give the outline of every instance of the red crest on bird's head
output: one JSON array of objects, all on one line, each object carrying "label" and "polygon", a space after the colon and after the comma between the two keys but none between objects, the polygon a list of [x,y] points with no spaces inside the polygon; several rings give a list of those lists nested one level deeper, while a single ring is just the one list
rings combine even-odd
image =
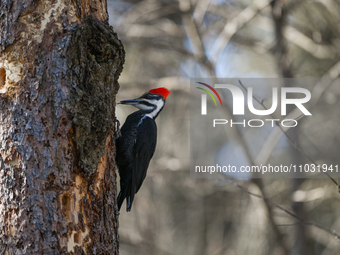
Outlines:
[{"label": "red crest on bird's head", "polygon": [[163,87],[160,88],[158,88],[150,90],[149,92],[153,94],[157,94],[161,95],[165,100],[167,97],[171,92],[167,89]]}]

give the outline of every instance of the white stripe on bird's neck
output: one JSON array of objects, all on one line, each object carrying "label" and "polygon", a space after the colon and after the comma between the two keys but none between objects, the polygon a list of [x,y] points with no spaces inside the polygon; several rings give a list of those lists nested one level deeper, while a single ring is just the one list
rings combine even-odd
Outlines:
[{"label": "white stripe on bird's neck", "polygon": [[145,115],[148,117],[154,119],[159,113],[162,109],[164,105],[164,101],[161,99],[156,101],[154,100],[146,100],[149,102],[155,105],[156,106],[154,110],[151,112]]}]

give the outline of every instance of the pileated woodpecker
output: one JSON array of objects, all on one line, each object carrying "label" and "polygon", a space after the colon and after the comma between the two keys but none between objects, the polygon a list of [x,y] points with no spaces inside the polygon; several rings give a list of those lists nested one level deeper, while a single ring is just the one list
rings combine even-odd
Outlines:
[{"label": "pileated woodpecker", "polygon": [[129,115],[121,129],[121,134],[116,141],[116,147],[117,151],[116,156],[116,162],[119,169],[121,190],[118,196],[118,205],[119,211],[125,198],[126,198],[126,210],[130,212],[134,197],[140,188],[146,176],[147,169],[150,161],[155,151],[157,136],[157,127],[155,121],[155,119],[162,110],[165,104],[165,100],[170,93],[170,91],[165,88],[157,88],[144,93],[141,97],[131,100],[126,100],[119,102],[122,104],[135,106],[134,107],[141,109]]}]

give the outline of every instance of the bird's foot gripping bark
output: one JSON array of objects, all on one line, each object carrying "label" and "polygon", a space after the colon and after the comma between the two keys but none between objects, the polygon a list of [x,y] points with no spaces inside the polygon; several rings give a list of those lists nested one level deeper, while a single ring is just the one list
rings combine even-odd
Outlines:
[{"label": "bird's foot gripping bark", "polygon": [[120,127],[120,123],[118,119],[115,119],[115,125],[114,129],[115,135],[114,139],[118,139],[121,135]]}]

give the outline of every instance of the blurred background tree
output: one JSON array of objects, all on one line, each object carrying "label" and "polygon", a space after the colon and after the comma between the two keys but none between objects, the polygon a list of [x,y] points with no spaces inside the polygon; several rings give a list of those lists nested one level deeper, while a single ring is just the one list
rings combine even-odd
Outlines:
[{"label": "blurred background tree", "polygon": [[[175,255],[180,254],[196,255],[215,254],[278,254],[340,254],[340,243],[336,238],[340,231],[338,212],[340,196],[336,186],[330,179],[255,179],[231,182],[222,177],[218,180],[196,179],[190,178],[189,127],[189,90],[190,78],[237,77],[241,78],[310,77],[338,78],[340,71],[340,0],[273,0],[229,0],[222,1],[214,0],[153,0],[135,1],[109,0],[111,24],[124,44],[127,55],[117,100],[137,97],[151,88],[163,86],[172,91],[163,113],[157,119],[159,135],[156,153],[150,165],[147,177],[130,213],[122,212],[120,216],[120,240],[121,254]],[[301,150],[317,163],[339,164],[340,88],[338,84],[317,84],[310,89],[312,93],[313,119],[302,119],[297,130],[289,135],[293,137]],[[284,152],[290,152],[287,160],[303,163],[312,163],[293,147],[284,136],[272,150],[267,162],[272,162]],[[267,135],[238,130],[238,140],[248,150],[252,161],[256,162],[258,148],[252,148],[257,139],[267,140]],[[135,110],[127,107],[117,107],[117,114],[122,123],[128,114]],[[262,96],[270,98],[270,88],[265,88]]]}]

